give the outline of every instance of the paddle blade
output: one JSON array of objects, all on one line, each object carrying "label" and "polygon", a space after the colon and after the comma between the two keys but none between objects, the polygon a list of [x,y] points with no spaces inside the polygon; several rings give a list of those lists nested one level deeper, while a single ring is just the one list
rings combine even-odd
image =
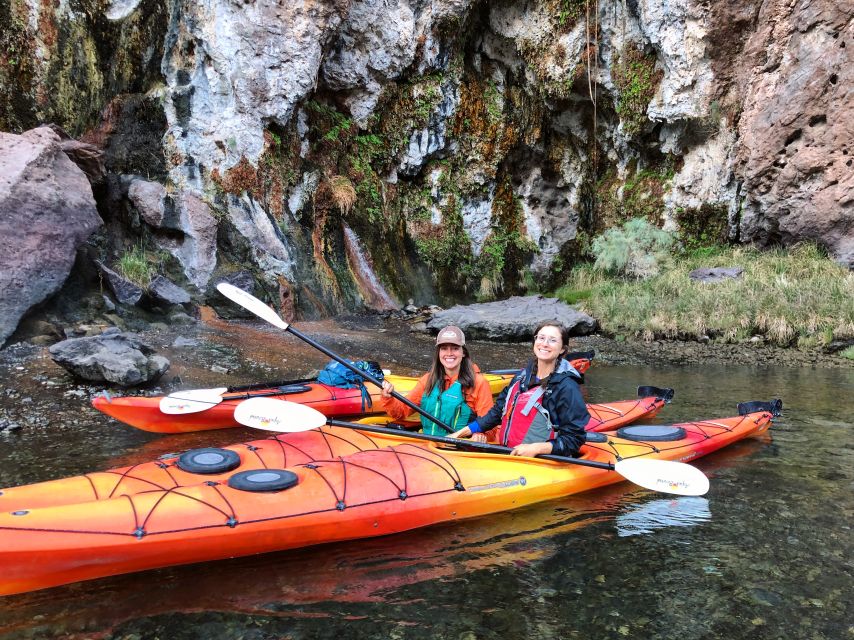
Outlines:
[{"label": "paddle blade", "polygon": [[321,413],[310,407],[296,403],[270,398],[259,397],[246,400],[240,403],[235,410],[234,417],[238,423],[254,428],[283,433],[293,433],[307,431],[326,424],[327,418]]},{"label": "paddle blade", "polygon": [[175,415],[187,414],[204,411],[222,402],[222,394],[226,392],[228,388],[216,388],[212,389],[199,389],[181,391],[170,394],[160,400],[159,407],[164,414]]},{"label": "paddle blade", "polygon": [[215,287],[222,295],[268,322],[281,329],[287,330],[289,325],[273,310],[262,301],[243,290],[226,282],[221,282]]},{"label": "paddle blade", "polygon": [[615,465],[615,470],[628,480],[642,487],[655,491],[680,495],[695,496],[703,495],[709,491],[709,480],[700,470],[694,467],[680,462],[639,458],[633,458],[619,461]]}]

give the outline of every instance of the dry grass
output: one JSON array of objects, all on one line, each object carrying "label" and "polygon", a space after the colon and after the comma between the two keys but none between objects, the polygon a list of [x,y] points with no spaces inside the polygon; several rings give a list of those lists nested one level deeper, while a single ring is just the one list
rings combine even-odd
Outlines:
[{"label": "dry grass", "polygon": [[349,213],[357,199],[357,195],[356,190],[351,181],[346,176],[336,175],[329,178],[328,183],[329,189],[336,207],[344,214]]},{"label": "dry grass", "polygon": [[[834,340],[854,337],[854,274],[826,257],[814,245],[802,245],[789,250],[759,251],[743,247],[722,249],[713,255],[691,255],[677,258],[665,265],[659,275],[644,281],[628,281],[611,278],[587,266],[576,267],[566,285],[557,291],[557,296],[567,300],[577,300],[579,291],[589,291],[593,294],[578,301],[578,306],[598,319],[607,332],[646,339],[665,338],[691,339],[705,336],[726,342],[740,342],[757,335],[772,343],[783,346],[814,346],[827,344]],[[702,283],[691,280],[687,274],[698,267],[744,267],[743,277],[715,283]]]}]

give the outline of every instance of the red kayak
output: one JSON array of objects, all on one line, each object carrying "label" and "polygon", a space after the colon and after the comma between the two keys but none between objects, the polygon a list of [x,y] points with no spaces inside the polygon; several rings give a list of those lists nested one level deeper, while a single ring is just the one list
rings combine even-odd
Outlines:
[{"label": "red kayak", "polygon": [[[97,396],[91,401],[94,408],[124,423],[146,431],[160,433],[183,433],[237,427],[238,423],[234,419],[234,409],[245,400],[256,397],[271,397],[309,406],[330,417],[351,419],[364,416],[381,414],[380,389],[369,384],[365,386],[365,394],[360,387],[343,388],[327,385],[314,380],[297,380],[221,389],[186,391],[190,408],[187,412],[172,413],[161,410],[163,401],[174,396],[180,398],[182,391],[166,397],[129,396],[123,397]],[[516,374],[516,369],[484,373],[494,395],[498,394]],[[397,392],[405,396],[416,384],[417,377],[387,375],[386,379],[393,383]],[[589,369],[595,352],[573,353],[572,364],[581,374]],[[193,400],[197,391],[210,391],[203,401]]]}]

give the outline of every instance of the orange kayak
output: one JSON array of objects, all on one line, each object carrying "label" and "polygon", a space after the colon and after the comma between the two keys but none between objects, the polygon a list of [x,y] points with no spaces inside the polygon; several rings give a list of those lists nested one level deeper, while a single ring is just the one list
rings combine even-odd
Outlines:
[{"label": "orange kayak", "polygon": [[[0,595],[24,592],[77,581],[142,570],[394,533],[441,522],[490,514],[618,482],[623,478],[613,471],[574,464],[480,452],[417,440],[404,432],[374,434],[347,428],[325,426],[308,432],[288,434],[219,449],[203,450],[124,468],[0,491]],[[604,463],[633,458],[687,461],[703,456],[740,439],[767,431],[780,406],[779,401],[740,406],[740,416],[665,426],[658,425],[632,426],[600,436],[582,448],[581,462]],[[228,465],[203,474],[181,468],[217,457]]]},{"label": "orange kayak", "polygon": [[[92,401],[93,407],[117,420],[145,431],[160,433],[184,433],[241,426],[234,420],[234,410],[239,403],[252,397],[270,397],[309,406],[329,417],[346,418],[382,414],[380,399],[381,390],[369,384],[365,386],[370,396],[370,402],[365,401],[359,388],[342,388],[326,385],[314,380],[297,380],[259,388],[255,385],[248,389],[235,389],[222,395],[222,401],[202,411],[177,415],[164,413],[160,409],[161,397],[128,396],[122,397],[96,396]],[[490,385],[493,395],[497,395],[507,384],[517,371],[507,371],[484,374]],[[417,377],[389,375],[385,378],[393,383],[397,392],[406,395],[416,385]],[[582,373],[588,370],[592,362],[593,352],[589,352],[582,357],[578,353],[572,361],[573,366]]]}]

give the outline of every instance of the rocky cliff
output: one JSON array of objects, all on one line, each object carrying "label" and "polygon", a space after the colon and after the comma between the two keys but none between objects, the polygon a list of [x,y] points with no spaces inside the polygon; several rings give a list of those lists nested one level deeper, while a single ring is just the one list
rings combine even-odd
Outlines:
[{"label": "rocky cliff", "polygon": [[201,297],[218,277],[245,278],[309,316],[414,298],[421,301],[500,297],[524,291],[532,282],[549,287],[585,252],[594,233],[639,214],[698,242],[754,242],[767,245],[814,239],[845,265],[854,266],[853,67],[851,63],[854,5],[824,0],[797,2],[778,0],[585,0],[343,0],[276,2],[108,0],[12,1],[0,7],[0,129],[17,133],[49,120],[103,150],[108,176],[96,197],[108,231],[101,249],[108,264],[134,245],[162,256],[163,271]]}]

